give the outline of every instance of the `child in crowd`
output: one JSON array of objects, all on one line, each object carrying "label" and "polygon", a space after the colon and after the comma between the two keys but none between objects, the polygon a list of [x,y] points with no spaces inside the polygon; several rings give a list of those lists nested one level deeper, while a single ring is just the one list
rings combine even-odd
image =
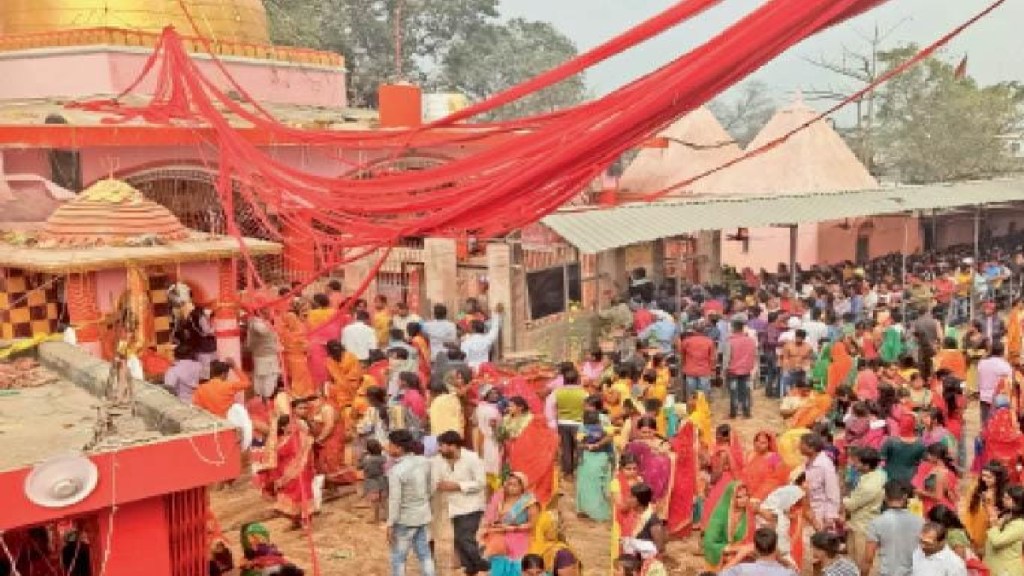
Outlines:
[{"label": "child in crowd", "polygon": [[582,420],[583,425],[579,438],[581,446],[590,451],[607,452],[610,454],[614,451],[611,438],[607,433],[605,428],[601,421],[601,413],[594,411],[585,411]]},{"label": "child in crowd", "polygon": [[384,516],[384,507],[386,503],[387,479],[385,475],[385,467],[386,461],[381,443],[375,439],[367,439],[365,446],[365,451],[359,463],[359,467],[364,473],[363,488],[364,496],[368,499],[373,510],[373,523],[380,523]]}]

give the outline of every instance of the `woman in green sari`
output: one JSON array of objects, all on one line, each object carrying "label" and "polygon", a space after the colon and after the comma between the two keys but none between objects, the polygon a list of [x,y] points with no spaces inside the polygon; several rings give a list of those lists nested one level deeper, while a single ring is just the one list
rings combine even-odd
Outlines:
[{"label": "woman in green sari", "polygon": [[811,372],[811,380],[812,386],[815,391],[821,392],[825,391],[827,385],[829,369],[831,364],[833,343],[829,342],[823,342],[819,351]]},{"label": "woman in green sari", "polygon": [[882,344],[879,350],[879,354],[883,362],[896,363],[900,358],[904,356],[905,351],[902,331],[894,324],[887,327],[884,331],[882,337]]},{"label": "woman in green sari", "polygon": [[242,526],[240,533],[240,541],[243,551],[244,558],[240,566],[242,576],[263,576],[290,564],[284,556],[270,540],[270,533],[262,523],[249,523]]},{"label": "woman in green sari", "polygon": [[592,411],[584,412],[582,431],[578,434],[582,453],[581,462],[577,470],[576,505],[578,513],[596,521],[607,521],[611,516],[611,509],[608,494],[606,489],[611,479],[611,468],[613,452],[612,437],[604,428],[599,419],[599,413]]},{"label": "woman in green sari", "polygon": [[718,569],[733,551],[749,541],[755,528],[753,514],[747,486],[741,482],[732,482],[726,488],[710,517],[703,536],[702,548],[705,561],[711,569]]}]

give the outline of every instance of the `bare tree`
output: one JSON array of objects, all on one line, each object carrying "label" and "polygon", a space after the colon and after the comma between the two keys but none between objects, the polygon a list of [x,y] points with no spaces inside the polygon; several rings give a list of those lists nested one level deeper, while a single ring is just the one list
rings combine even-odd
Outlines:
[{"label": "bare tree", "polygon": [[[838,86],[830,85],[822,89],[812,88],[804,94],[811,100],[822,100],[836,102],[844,101],[865,87],[875,82],[886,69],[880,63],[880,57],[885,51],[883,47],[896,30],[911,19],[905,18],[883,31],[876,22],[871,33],[856,32],[865,46],[865,51],[853,50],[844,44],[838,60],[823,56],[805,59],[811,64],[838,76],[842,79]],[[857,156],[870,172],[876,175],[876,135],[877,131],[876,114],[876,91],[870,91],[855,101],[856,121],[853,129],[842,131]]]},{"label": "bare tree", "polygon": [[740,146],[746,146],[774,114],[776,107],[774,99],[770,95],[769,90],[766,84],[760,81],[752,80],[740,86],[738,95],[731,100],[717,99],[709,105],[709,109]]}]

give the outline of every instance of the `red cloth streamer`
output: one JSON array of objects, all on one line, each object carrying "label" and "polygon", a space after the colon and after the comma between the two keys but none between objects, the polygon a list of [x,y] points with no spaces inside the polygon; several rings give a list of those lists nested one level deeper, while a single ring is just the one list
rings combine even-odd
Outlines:
[{"label": "red cloth streamer", "polygon": [[[620,155],[687,112],[692,111],[801,40],[836,23],[880,4],[885,0],[769,0],[729,29],[665,66],[604,97],[557,113],[504,123],[457,124],[458,116],[441,121],[451,129],[429,128],[447,143],[464,142],[501,132],[509,135],[502,142],[463,158],[427,170],[368,178],[358,170],[334,177],[307,173],[281,162],[251,144],[235,130],[222,113],[224,109],[262,131],[312,143],[336,143],[352,149],[391,149],[399,155],[411,132],[392,135],[299,130],[277,123],[245,95],[238,103],[197,67],[176,32],[167,29],[142,75],[156,75],[155,92],[146,105],[134,107],[115,101],[85,102],[79,107],[112,113],[119,122],[140,118],[158,124],[208,125],[213,130],[218,156],[218,189],[225,204],[236,188],[253,213],[272,230],[270,213],[281,226],[288,225],[291,242],[309,243],[322,253],[337,254],[323,271],[392,246],[405,236],[497,236],[530,224],[571,200]],[[685,0],[656,18],[580,57],[475,107],[470,114],[488,111],[586,68],[714,5],[715,0]],[[229,233],[240,239],[233,209],[226,214]],[[312,213],[312,221],[298,217]]]}]

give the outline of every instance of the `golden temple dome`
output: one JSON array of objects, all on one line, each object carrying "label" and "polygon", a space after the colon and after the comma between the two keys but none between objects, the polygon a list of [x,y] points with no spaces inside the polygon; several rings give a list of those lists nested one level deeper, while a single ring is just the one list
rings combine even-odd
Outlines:
[{"label": "golden temple dome", "polygon": [[124,182],[110,179],[99,181],[54,211],[44,224],[39,240],[52,244],[67,246],[113,246],[130,244],[141,238],[151,238],[159,243],[187,239],[191,234],[172,213],[161,205],[147,199],[137,190]]},{"label": "golden temple dome", "polygon": [[[174,25],[182,35],[191,36],[195,34],[178,0],[0,0],[0,35],[14,35],[59,32],[78,29],[111,28],[127,29],[156,33],[168,25]],[[183,0],[203,36],[219,42],[238,42],[260,44],[270,44],[266,13],[261,0]]]}]

